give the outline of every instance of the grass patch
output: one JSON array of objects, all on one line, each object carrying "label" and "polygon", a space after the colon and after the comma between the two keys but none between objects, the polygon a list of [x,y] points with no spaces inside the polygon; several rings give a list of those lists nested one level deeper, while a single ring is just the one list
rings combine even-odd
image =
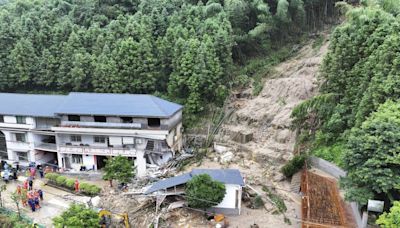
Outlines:
[{"label": "grass patch", "polygon": [[331,162],[342,168],[344,167],[343,156],[345,148],[345,144],[342,142],[338,142],[334,144],[329,146],[320,146],[312,150],[311,153],[315,156]]},{"label": "grass patch", "polygon": [[261,197],[261,196],[258,195],[252,199],[252,208],[257,209],[258,209],[264,206],[264,202]]},{"label": "grass patch", "polygon": [[312,47],[315,51],[319,50],[322,46],[324,42],[324,37],[322,35],[318,35],[316,39],[314,41],[312,45]]},{"label": "grass patch", "polygon": [[277,208],[277,212],[279,213],[283,213],[287,211],[287,208],[285,204],[283,199],[279,196],[271,191],[270,189],[265,186],[263,186],[262,189],[267,195],[270,199],[276,206]]},{"label": "grass patch", "polygon": [[307,156],[303,154],[301,155],[296,155],[286,164],[282,167],[281,172],[288,178],[292,176],[300,170],[302,169],[307,158]]}]

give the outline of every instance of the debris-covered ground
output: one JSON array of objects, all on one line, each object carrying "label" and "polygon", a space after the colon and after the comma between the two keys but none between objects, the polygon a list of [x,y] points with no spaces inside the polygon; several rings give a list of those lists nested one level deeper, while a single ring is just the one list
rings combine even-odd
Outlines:
[{"label": "debris-covered ground", "polygon": [[[305,45],[295,56],[275,67],[273,75],[269,75],[261,93],[255,97],[251,95],[252,87],[239,92],[240,96],[233,96],[228,105],[227,110],[235,110],[225,122],[216,136],[214,148],[204,152],[204,157],[196,163],[185,166],[183,170],[175,163],[165,169],[159,170],[152,178],[160,178],[189,171],[194,168],[235,168],[240,170],[250,188],[246,187],[243,196],[242,212],[240,216],[228,216],[226,220],[231,227],[250,227],[256,223],[259,227],[300,227],[300,196],[291,192],[291,184],[280,172],[280,168],[292,157],[295,144],[295,133],[290,129],[291,121],[290,114],[294,107],[301,102],[315,95],[317,91],[316,79],[323,56],[326,52],[328,45],[325,41],[321,48],[313,48],[312,43]],[[128,212],[131,224],[135,227],[145,227],[151,224],[159,213],[155,211],[155,199],[143,196],[124,194],[115,190],[106,188],[99,207],[118,212]],[[165,211],[168,200],[161,207],[163,211],[159,220],[159,227],[216,227],[213,223],[207,220],[203,213],[183,208],[175,209],[169,212]],[[264,205],[257,209],[253,209],[256,194],[260,194]],[[143,191],[142,187],[149,183],[143,182],[130,187],[129,191],[136,192]]]}]

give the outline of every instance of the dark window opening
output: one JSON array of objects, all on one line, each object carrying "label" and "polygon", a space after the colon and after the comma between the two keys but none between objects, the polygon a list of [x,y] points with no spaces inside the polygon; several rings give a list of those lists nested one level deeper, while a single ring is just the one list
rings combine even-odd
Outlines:
[{"label": "dark window opening", "polygon": [[76,115],[68,115],[68,121],[80,121],[80,116]]},{"label": "dark window opening", "polygon": [[106,139],[104,136],[94,136],[94,142],[97,143],[105,143]]},{"label": "dark window opening", "polygon": [[4,116],[0,115],[0,122],[3,123],[4,123]]},{"label": "dark window opening", "polygon": [[26,118],[22,116],[16,116],[16,120],[17,124],[26,124]]},{"label": "dark window opening", "polygon": [[97,122],[107,122],[106,119],[106,117],[104,116],[94,116],[94,121]]},{"label": "dark window opening", "polygon": [[133,121],[132,117],[121,117],[122,122],[125,123],[133,123]]},{"label": "dark window opening", "polygon": [[71,135],[70,138],[71,142],[81,142],[82,140],[81,136],[79,135]]},{"label": "dark window opening", "polygon": [[25,134],[23,133],[15,133],[16,141],[19,142],[26,142]]},{"label": "dark window opening", "polygon": [[148,118],[148,126],[151,127],[160,127],[160,119],[158,118]]}]

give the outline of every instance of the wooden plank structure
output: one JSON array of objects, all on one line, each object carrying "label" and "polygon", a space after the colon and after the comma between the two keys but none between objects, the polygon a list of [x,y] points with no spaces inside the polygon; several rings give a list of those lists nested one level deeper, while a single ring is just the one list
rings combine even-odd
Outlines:
[{"label": "wooden plank structure", "polygon": [[324,177],[311,172],[305,169],[302,175],[301,191],[303,195],[302,198],[302,228],[314,228],[337,227],[355,227],[353,222],[352,215],[348,213],[345,203],[340,196],[338,187],[335,179]]}]

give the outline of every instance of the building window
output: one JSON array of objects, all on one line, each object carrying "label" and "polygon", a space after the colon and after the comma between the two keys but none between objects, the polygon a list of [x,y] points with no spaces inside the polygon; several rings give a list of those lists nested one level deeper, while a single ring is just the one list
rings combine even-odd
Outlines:
[{"label": "building window", "polygon": [[81,142],[82,140],[80,135],[72,135],[70,136],[71,142]]},{"label": "building window", "polygon": [[0,115],[0,122],[3,123],[4,123],[4,116]]},{"label": "building window", "polygon": [[26,152],[16,152],[17,156],[19,161],[28,161],[28,153]]},{"label": "building window", "polygon": [[68,121],[80,121],[80,116],[76,115],[68,115]]},{"label": "building window", "polygon": [[25,133],[15,133],[15,138],[17,142],[26,142],[26,140]]},{"label": "building window", "polygon": [[26,124],[26,118],[22,116],[16,116],[16,120],[17,124]]},{"label": "building window", "polygon": [[133,118],[131,117],[121,117],[122,122],[125,123],[133,123]]},{"label": "building window", "polygon": [[83,163],[82,155],[78,155],[72,154],[72,163],[79,164]]},{"label": "building window", "polygon": [[140,138],[136,138],[136,141],[135,139],[136,144],[143,144],[144,143],[144,139]]},{"label": "building window", "polygon": [[104,116],[94,116],[94,121],[97,122],[107,122],[106,119],[106,117]]},{"label": "building window", "polygon": [[105,143],[106,140],[104,136],[94,136],[94,142],[97,143]]},{"label": "building window", "polygon": [[160,119],[158,118],[148,118],[148,126],[151,127],[160,127]]}]

